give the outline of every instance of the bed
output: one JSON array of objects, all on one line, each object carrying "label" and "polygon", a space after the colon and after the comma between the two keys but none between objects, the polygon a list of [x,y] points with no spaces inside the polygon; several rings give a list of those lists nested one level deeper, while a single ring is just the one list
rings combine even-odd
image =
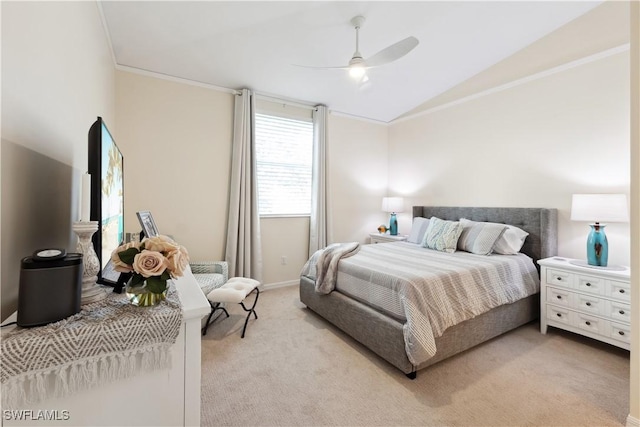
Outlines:
[{"label": "bed", "polygon": [[[456,221],[462,218],[480,222],[487,222],[513,225],[528,233],[520,252],[530,258],[529,263],[538,284],[538,288],[521,298],[498,305],[491,309],[440,331],[432,333],[435,348],[434,353],[427,358],[417,356],[409,349],[406,325],[418,323],[396,313],[391,309],[383,309],[374,302],[368,302],[352,292],[358,287],[345,285],[341,291],[341,277],[346,282],[346,269],[367,255],[383,249],[367,248],[359,257],[358,253],[337,263],[337,277],[334,290],[326,294],[316,292],[315,274],[300,275],[300,301],[310,309],[352,337],[403,372],[410,378],[415,378],[417,371],[538,318],[539,314],[539,282],[537,260],[556,255],[557,245],[557,213],[556,209],[536,208],[502,208],[414,206],[413,217],[429,218],[436,217],[443,220]],[[388,245],[398,251],[411,251],[410,243],[384,243],[375,246]],[[492,261],[511,255],[491,256],[485,258]]]}]

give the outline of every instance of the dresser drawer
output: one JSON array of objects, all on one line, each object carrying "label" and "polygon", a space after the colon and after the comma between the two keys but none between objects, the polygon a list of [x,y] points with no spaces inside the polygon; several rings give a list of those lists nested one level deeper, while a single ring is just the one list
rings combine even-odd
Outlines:
[{"label": "dresser drawer", "polygon": [[607,301],[607,310],[605,315],[613,320],[627,323],[631,323],[631,314],[630,305],[622,302],[612,301]]},{"label": "dresser drawer", "polygon": [[603,319],[582,313],[574,312],[572,317],[574,325],[584,330],[599,334],[602,334],[606,332],[608,324],[608,321]]},{"label": "dresser drawer", "polygon": [[608,289],[606,294],[612,298],[628,302],[630,302],[630,285],[629,283],[610,280],[609,283]]},{"label": "dresser drawer", "polygon": [[610,338],[621,341],[626,343],[630,343],[631,333],[629,325],[625,325],[613,322],[611,322],[610,333]]},{"label": "dresser drawer", "polygon": [[606,283],[605,279],[589,276],[577,275],[575,289],[579,290],[579,291],[593,294],[600,295],[605,293],[605,287]]},{"label": "dresser drawer", "polygon": [[573,300],[574,304],[571,306],[581,311],[597,315],[606,315],[608,310],[607,303],[608,301],[600,299],[596,296],[592,295],[580,294],[573,294]]},{"label": "dresser drawer", "polygon": [[572,298],[574,295],[569,291],[562,289],[558,289],[549,287],[546,294],[547,302],[558,305],[566,307],[572,307]]},{"label": "dresser drawer", "polygon": [[571,318],[570,311],[562,307],[558,307],[551,305],[547,305],[547,318],[552,321],[564,323],[570,326],[571,322]]},{"label": "dresser drawer", "polygon": [[573,287],[573,283],[574,275],[570,273],[564,271],[552,269],[547,269],[547,275],[546,280],[548,284],[553,285],[571,288]]}]

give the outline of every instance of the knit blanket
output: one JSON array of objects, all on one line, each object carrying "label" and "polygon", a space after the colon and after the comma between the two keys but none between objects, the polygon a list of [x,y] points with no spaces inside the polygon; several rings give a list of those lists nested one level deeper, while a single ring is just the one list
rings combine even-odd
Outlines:
[{"label": "knit blanket", "polygon": [[338,264],[341,259],[349,257],[357,253],[361,245],[357,242],[350,242],[348,243],[333,243],[322,249],[317,250],[310,258],[304,266],[301,273],[303,275],[315,278],[315,291],[326,295],[331,292],[335,287]]},{"label": "knit blanket", "polygon": [[102,301],[84,305],[79,313],[63,320],[40,327],[26,328],[17,327],[11,330],[2,332],[0,377],[2,389],[2,405],[4,409],[16,408],[46,399],[66,396],[89,388],[132,376],[138,373],[171,368],[171,355],[170,348],[176,341],[182,322],[182,309],[175,286],[169,281],[166,301],[152,307],[138,307],[130,304],[125,294],[109,293],[108,297]]}]

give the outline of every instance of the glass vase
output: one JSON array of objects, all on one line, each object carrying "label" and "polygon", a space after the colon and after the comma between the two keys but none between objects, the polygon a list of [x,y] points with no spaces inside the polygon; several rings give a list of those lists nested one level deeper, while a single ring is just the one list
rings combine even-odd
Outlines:
[{"label": "glass vase", "polygon": [[141,307],[147,307],[156,305],[166,299],[167,290],[166,289],[161,293],[152,292],[147,286],[147,282],[145,281],[134,286],[131,285],[132,281],[131,279],[125,284],[125,292],[128,299],[131,304]]}]

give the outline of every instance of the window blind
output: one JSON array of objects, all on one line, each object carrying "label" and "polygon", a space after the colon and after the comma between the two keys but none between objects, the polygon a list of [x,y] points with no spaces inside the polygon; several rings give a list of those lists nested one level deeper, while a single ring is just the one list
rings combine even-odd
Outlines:
[{"label": "window blind", "polygon": [[255,113],[255,139],[258,195],[260,215],[310,215],[311,204],[312,156],[313,140],[313,123],[307,120],[301,120],[276,116],[267,114]]}]

